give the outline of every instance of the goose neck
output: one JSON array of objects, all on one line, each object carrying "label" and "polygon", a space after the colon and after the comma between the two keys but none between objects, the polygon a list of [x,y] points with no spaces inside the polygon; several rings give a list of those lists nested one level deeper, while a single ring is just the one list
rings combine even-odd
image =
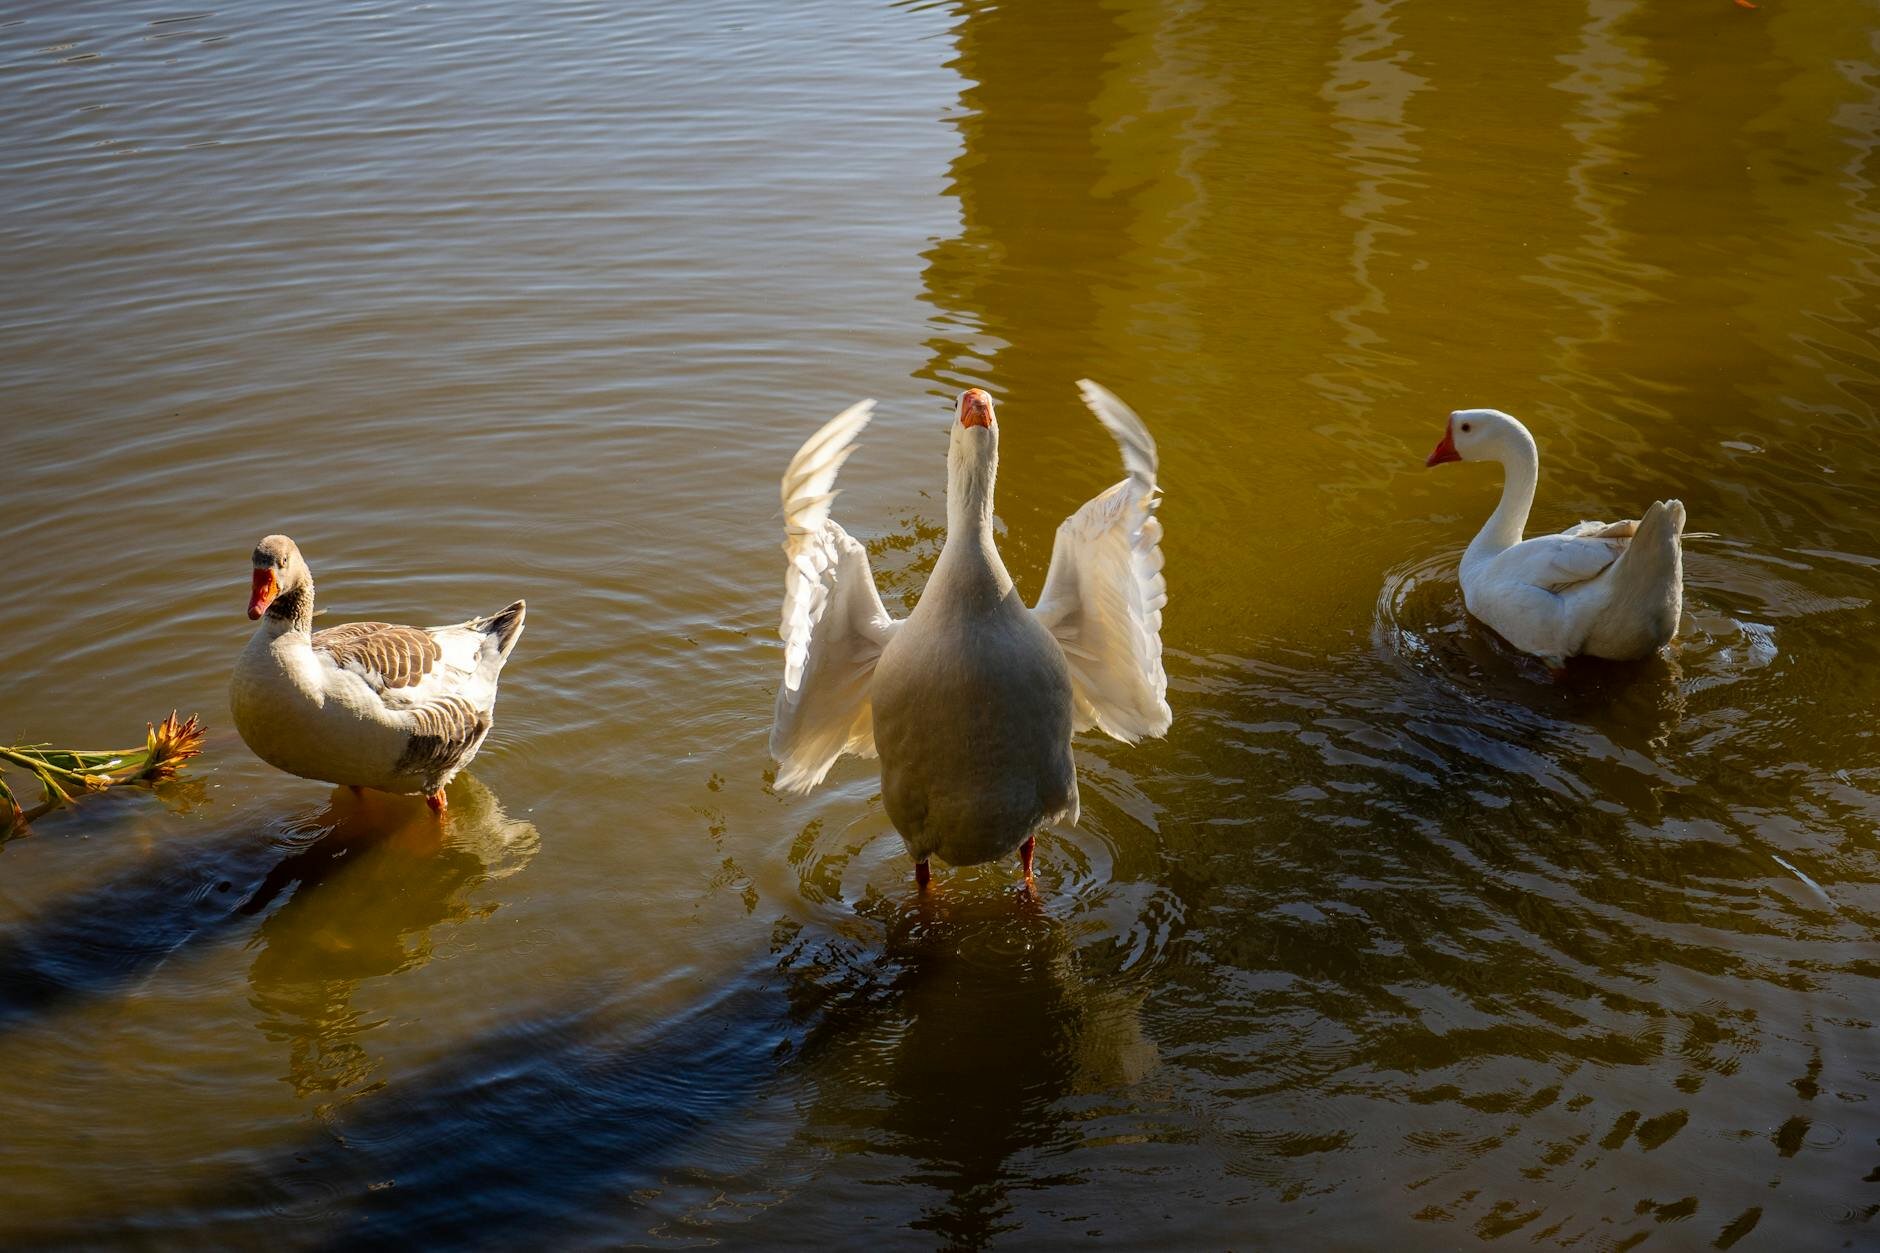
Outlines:
[{"label": "goose neck", "polygon": [[970,450],[956,448],[949,460],[949,483],[947,497],[949,546],[956,537],[970,536],[990,544],[993,533],[994,492],[997,466],[996,450],[991,456],[974,456]]},{"label": "goose neck", "polygon": [[273,637],[296,633],[304,636],[310,634],[314,613],[314,584],[309,574],[304,576],[290,588],[279,594],[263,614],[263,628]]},{"label": "goose neck", "polygon": [[948,527],[946,540],[930,584],[958,608],[997,604],[1013,586],[997,552],[993,521],[994,489],[997,465],[996,451],[956,446],[949,460]]},{"label": "goose neck", "polygon": [[1470,547],[1471,555],[1498,552],[1521,542],[1538,484],[1538,453],[1531,437],[1521,430],[1506,441],[1496,457],[1504,469],[1504,486],[1497,506]]}]

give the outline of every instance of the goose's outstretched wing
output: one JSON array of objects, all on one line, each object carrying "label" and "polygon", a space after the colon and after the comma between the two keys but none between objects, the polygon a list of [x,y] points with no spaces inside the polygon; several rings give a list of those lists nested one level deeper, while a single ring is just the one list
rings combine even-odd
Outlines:
[{"label": "goose's outstretched wing", "polygon": [[1087,406],[1118,441],[1128,476],[1084,505],[1059,528],[1043,592],[1034,612],[1063,648],[1071,670],[1075,729],[1097,728],[1124,742],[1165,733],[1171,722],[1159,634],[1166,593],[1159,542],[1162,528],[1153,513],[1159,499],[1156,445],[1139,417],[1112,394],[1088,379],[1078,384]]},{"label": "goose's outstretched wing", "polygon": [[776,786],[801,793],[817,785],[842,753],[875,755],[869,687],[880,653],[897,622],[888,616],[874,584],[865,549],[829,517],[837,473],[854,448],[854,440],[872,416],[872,399],[846,409],[805,442],[792,460],[782,480],[786,573],[780,632],[785,645],[784,675],[777,697],[769,750],[780,766]]}]

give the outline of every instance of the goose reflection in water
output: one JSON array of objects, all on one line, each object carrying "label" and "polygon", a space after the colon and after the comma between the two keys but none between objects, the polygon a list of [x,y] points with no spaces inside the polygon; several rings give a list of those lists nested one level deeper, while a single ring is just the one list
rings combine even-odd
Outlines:
[{"label": "goose reflection in water", "polygon": [[1104,969],[1102,950],[1079,948],[1079,923],[1053,915],[1065,900],[1023,892],[960,891],[910,903],[904,896],[866,897],[859,907],[888,931],[879,955],[885,979],[856,981],[856,962],[868,963],[865,953],[791,961],[799,974],[819,969],[822,993],[853,997],[845,1007],[823,1005],[830,1029],[822,1040],[842,1053],[838,1066],[828,1054],[810,1063],[819,1097],[809,1116],[812,1141],[868,1148],[849,1164],[871,1182],[894,1177],[913,1184],[913,1198],[889,1204],[919,1206],[910,1225],[949,1245],[975,1247],[1021,1225],[1022,1195],[1052,1173],[1050,1159],[1083,1145],[1088,1131],[1076,1109],[1080,1099],[1137,1084],[1155,1071],[1160,1058],[1141,1021],[1144,992],[1133,979]]},{"label": "goose reflection in water", "polygon": [[531,860],[541,843],[533,824],[509,818],[488,788],[467,775],[454,782],[448,818],[441,823],[418,798],[335,789],[325,808],[300,829],[314,838],[277,864],[238,911],[260,914],[285,893],[288,899],[262,923],[250,945],[259,949],[249,970],[252,1003],[264,1036],[287,1045],[290,1066],[286,1081],[298,1097],[347,1092],[366,1086],[377,1066],[359,1038],[381,1021],[354,1004],[354,995],[365,981],[424,966],[437,950],[436,928],[487,917],[501,907],[497,901],[471,899],[477,885],[517,873]]}]

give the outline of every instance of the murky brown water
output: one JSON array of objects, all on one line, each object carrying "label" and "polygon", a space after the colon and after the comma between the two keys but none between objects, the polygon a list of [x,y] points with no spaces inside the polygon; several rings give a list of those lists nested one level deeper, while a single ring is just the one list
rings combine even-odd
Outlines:
[{"label": "murky brown water", "polygon": [[[1880,689],[1872,659],[1880,584],[1880,16],[1871,5],[1594,0],[1579,6],[1108,4],[533,6],[265,6],[204,13],[130,2],[0,10],[0,368],[0,739],[125,740],[174,705],[215,728],[198,782],[49,819],[0,858],[0,1242],[300,1247],[400,1241],[510,1245],[1030,1246],[1090,1236],[1155,1247],[1861,1248],[1878,1242]],[[804,801],[773,794],[764,740],[779,661],[777,474],[800,439],[853,398],[883,400],[839,509],[909,603],[938,549],[948,395],[979,382],[1001,402],[1005,559],[1035,594],[1058,520],[1118,473],[1071,383],[1087,373],[1141,409],[1163,446],[1173,734],[1143,747],[1080,741],[1085,825],[1044,839],[1035,902],[1002,865],[950,873],[923,905],[862,762]],[[451,622],[526,595],[532,610],[490,741],[439,834],[413,802],[351,797],[262,768],[228,730],[224,685],[244,637],[248,548],[273,529],[300,540],[332,616]],[[1675,493],[1692,514],[1687,619],[1672,658],[1542,682],[1460,613],[1453,566],[1498,490],[1491,468],[1421,469],[1449,408],[1493,404],[1525,417],[1544,450],[1538,526],[1625,515]]]}]

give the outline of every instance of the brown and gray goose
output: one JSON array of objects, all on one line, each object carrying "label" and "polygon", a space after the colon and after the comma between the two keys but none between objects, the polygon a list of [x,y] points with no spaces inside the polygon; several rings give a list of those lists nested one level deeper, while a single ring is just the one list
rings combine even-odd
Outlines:
[{"label": "brown and gray goose", "polygon": [[231,685],[231,709],[237,730],[254,753],[273,766],[305,778],[396,793],[422,793],[435,811],[445,809],[444,786],[473,759],[491,728],[499,675],[524,628],[525,604],[520,599],[495,614],[452,626],[425,628],[356,621],[313,633],[314,585],[306,563],[292,539],[271,534],[255,547],[249,617],[261,621],[236,663]]},{"label": "brown and gray goose", "polygon": [[927,886],[931,855],[961,865],[1017,853],[1029,880],[1036,830],[1056,822],[1076,823],[1080,812],[1070,736],[1093,727],[1125,742],[1163,734],[1171,724],[1159,633],[1166,592],[1162,571],[1155,444],[1140,419],[1111,393],[1086,379],[1079,384],[1085,403],[1121,446],[1127,476],[1088,502],[1059,527],[1042,594],[1034,608],[1024,606],[998,554],[992,524],[999,432],[990,396],[976,387],[960,394],[948,448],[947,541],[911,616],[893,620],[878,597],[865,549],[829,517],[836,475],[873,412],[869,400],[845,410],[804,443],[782,478],[787,569],[781,629],[786,657],[770,742],[781,790],[808,792],[844,752],[880,757],[883,803],[915,862],[917,883]]}]

